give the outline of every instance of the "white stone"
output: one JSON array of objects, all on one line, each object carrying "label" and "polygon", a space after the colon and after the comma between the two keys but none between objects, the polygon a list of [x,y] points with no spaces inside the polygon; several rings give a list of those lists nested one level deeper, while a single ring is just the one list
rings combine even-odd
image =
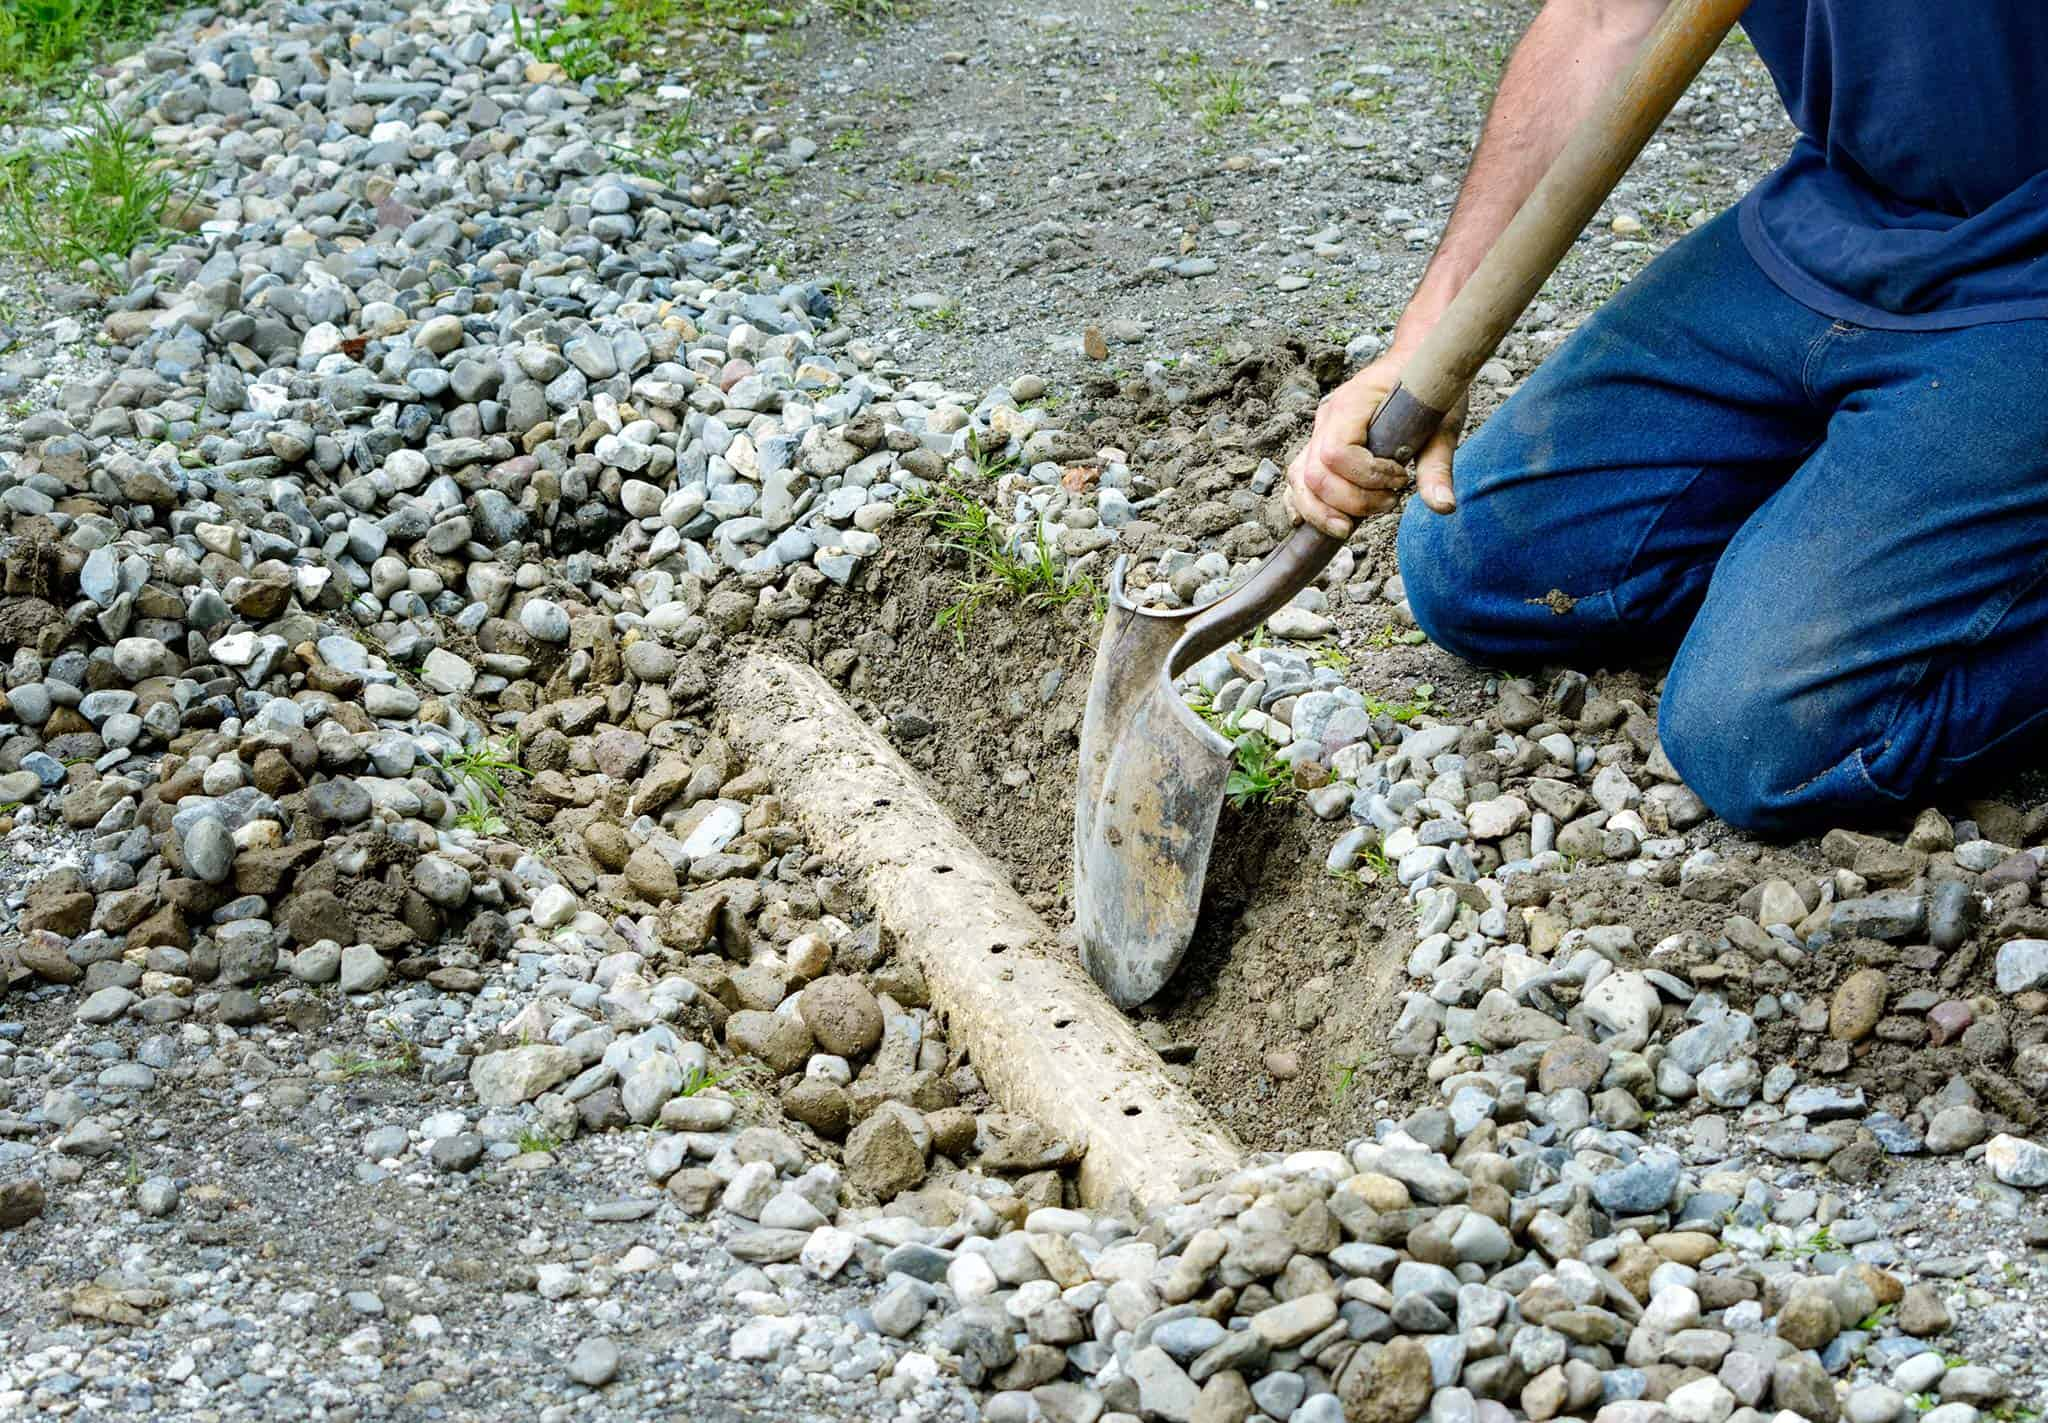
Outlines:
[{"label": "white stone", "polygon": [[535,897],[532,906],[533,919],[536,926],[544,930],[556,928],[568,922],[576,914],[577,898],[567,887],[560,885],[545,886]]}]

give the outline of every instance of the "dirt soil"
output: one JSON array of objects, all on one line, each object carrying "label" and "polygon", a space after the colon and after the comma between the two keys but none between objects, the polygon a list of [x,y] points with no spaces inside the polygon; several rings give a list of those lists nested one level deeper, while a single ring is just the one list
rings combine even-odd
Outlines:
[{"label": "dirt soil", "polygon": [[[1413,909],[1400,886],[1328,874],[1324,855],[1345,824],[1319,822],[1294,801],[1223,810],[1199,928],[1184,965],[1162,995],[1139,1011],[1148,1035],[1204,1102],[1254,1149],[1293,1149],[1364,1129],[1376,1111],[1429,1100],[1421,1064],[1396,1061],[1382,1052],[1415,941]],[[957,600],[961,567],[938,539],[894,536],[845,597],[822,604],[801,649],[842,682],[859,713],[886,733],[967,830],[1010,871],[1021,892],[1059,929],[1069,928],[1073,776],[1097,622],[1088,604],[991,604],[963,633],[938,626],[938,615]],[[1344,370],[1299,342],[1272,343],[1233,362],[1179,406],[1164,406],[1141,380],[1086,382],[1070,422],[1099,443],[1120,448],[1167,492],[1153,530],[1125,540],[1137,557],[1194,542],[1185,520],[1203,500],[1249,498],[1247,440],[1285,450],[1307,429],[1312,401],[1290,416],[1275,409],[1289,384],[1328,387]],[[1717,986],[1739,1008],[1793,988],[1819,1001],[1857,967],[1885,968],[1898,995],[1935,984],[1929,953],[1861,940],[1833,946],[1792,975],[1711,950],[1732,906],[1692,901],[1613,866],[1582,866],[1558,884],[1550,905],[1572,924],[1630,923],[1645,961]],[[1476,721],[1494,704],[1506,674],[1465,664],[1434,647],[1388,640],[1398,628],[1392,604],[1349,595],[1395,574],[1392,515],[1361,532],[1353,581],[1331,604],[1351,686],[1392,701],[1429,687],[1433,715]],[[1991,1104],[2018,1093],[1963,1050],[1873,1041],[1832,1069],[1902,1115],[1956,1072],[1971,1072]],[[1813,840],[1767,846],[1710,821],[1703,834],[1718,853],[1797,883],[1832,871]],[[1586,669],[1601,695],[1654,715],[1660,668]],[[1962,952],[1939,980],[1946,995],[1989,990],[1989,957]],[[1795,1010],[1765,1032],[1773,1060],[1800,1061]],[[1285,523],[1270,498],[1262,502],[1268,544]],[[1662,958],[1649,952],[1672,935],[1692,936]]]},{"label": "dirt soil", "polygon": [[[1150,359],[1200,366],[1234,343],[1309,336],[1338,344],[1392,327],[1449,210],[1507,54],[1537,8],[1530,0],[1422,0],[1393,7],[1341,3],[1069,0],[1058,6],[915,4],[894,8],[886,26],[809,25],[733,62],[727,77],[759,117],[707,139],[723,153],[761,143],[726,180],[791,272],[838,274],[835,291],[861,331],[886,328],[915,368],[986,384],[1035,368],[1063,391],[1084,372],[1083,330],[1094,325],[1107,343],[1101,366],[1134,370]],[[1668,242],[1734,199],[1781,159],[1794,134],[1761,63],[1739,34],[1730,40],[1564,262],[1501,357],[1520,376],[1555,340]],[[823,150],[805,164],[783,163],[781,145],[802,138]],[[650,95],[650,124],[667,117]]]}]

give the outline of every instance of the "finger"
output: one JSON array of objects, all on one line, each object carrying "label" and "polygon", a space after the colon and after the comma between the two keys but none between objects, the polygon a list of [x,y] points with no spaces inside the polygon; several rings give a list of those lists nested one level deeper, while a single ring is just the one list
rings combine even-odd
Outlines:
[{"label": "finger", "polygon": [[1320,502],[1306,490],[1304,483],[1305,473],[1304,452],[1296,455],[1289,465],[1283,487],[1283,500],[1291,521],[1296,524],[1307,522],[1320,524],[1318,520],[1327,516],[1327,512],[1320,508]]},{"label": "finger", "polygon": [[1394,499],[1393,493],[1383,489],[1362,487],[1333,470],[1312,464],[1307,470],[1304,486],[1317,502],[1351,519],[1370,517],[1392,506]]},{"label": "finger", "polygon": [[1382,459],[1357,446],[1337,446],[1332,449],[1319,452],[1322,464],[1359,488],[1397,491],[1407,488],[1411,480],[1406,467],[1394,461]]},{"label": "finger", "polygon": [[1295,490],[1295,505],[1301,519],[1334,538],[1347,539],[1354,528],[1353,520],[1337,509],[1332,507],[1316,494],[1312,488],[1303,487]]},{"label": "finger", "polygon": [[[1305,524],[1313,524],[1334,538],[1350,538],[1352,534],[1352,515],[1340,504],[1333,504],[1317,486],[1317,470],[1305,462],[1300,478],[1287,487],[1294,496],[1294,506]],[[1336,478],[1330,485],[1356,495],[1361,492]]]},{"label": "finger", "polygon": [[1450,514],[1457,508],[1453,481],[1454,441],[1439,435],[1427,445],[1417,462],[1416,481],[1418,492],[1427,507],[1439,514]]},{"label": "finger", "polygon": [[1306,498],[1303,488],[1306,447],[1290,460],[1285,473],[1283,487],[1283,499],[1291,520],[1295,523],[1303,522]]}]

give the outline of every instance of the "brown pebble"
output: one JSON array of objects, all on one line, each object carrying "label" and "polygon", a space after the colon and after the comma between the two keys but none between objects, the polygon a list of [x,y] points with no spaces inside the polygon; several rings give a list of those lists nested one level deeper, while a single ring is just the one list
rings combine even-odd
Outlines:
[{"label": "brown pebble", "polygon": [[1690,1266],[1696,1266],[1719,1251],[1721,1247],[1717,1238],[1705,1232],[1682,1231],[1662,1233],[1651,1236],[1646,1243],[1654,1251],[1667,1260]]},{"label": "brown pebble", "polygon": [[1854,1043],[1869,1037],[1883,1015],[1888,991],[1887,979],[1881,970],[1863,969],[1849,976],[1836,991],[1831,1002],[1829,1017],[1829,1035],[1839,1041]]},{"label": "brown pebble", "polygon": [[1924,1282],[1914,1284],[1904,1290],[1898,1306],[1896,1323],[1904,1333],[1917,1338],[1928,1338],[1947,1332],[1952,1322],[1947,1309],[1933,1286]]},{"label": "brown pebble", "polygon": [[0,1229],[14,1229],[43,1214],[46,1203],[45,1189],[39,1181],[21,1180],[0,1184]]}]

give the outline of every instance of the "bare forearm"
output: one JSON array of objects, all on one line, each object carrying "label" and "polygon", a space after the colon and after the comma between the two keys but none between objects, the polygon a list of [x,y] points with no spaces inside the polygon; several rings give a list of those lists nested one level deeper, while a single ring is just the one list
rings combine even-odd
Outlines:
[{"label": "bare forearm", "polygon": [[1610,83],[1631,64],[1667,0],[1550,0],[1531,24],[1510,59],[1449,222],[1423,278],[1394,332],[1392,352],[1404,354],[1422,339],[1516,213],[1581,120],[1591,112]]}]

